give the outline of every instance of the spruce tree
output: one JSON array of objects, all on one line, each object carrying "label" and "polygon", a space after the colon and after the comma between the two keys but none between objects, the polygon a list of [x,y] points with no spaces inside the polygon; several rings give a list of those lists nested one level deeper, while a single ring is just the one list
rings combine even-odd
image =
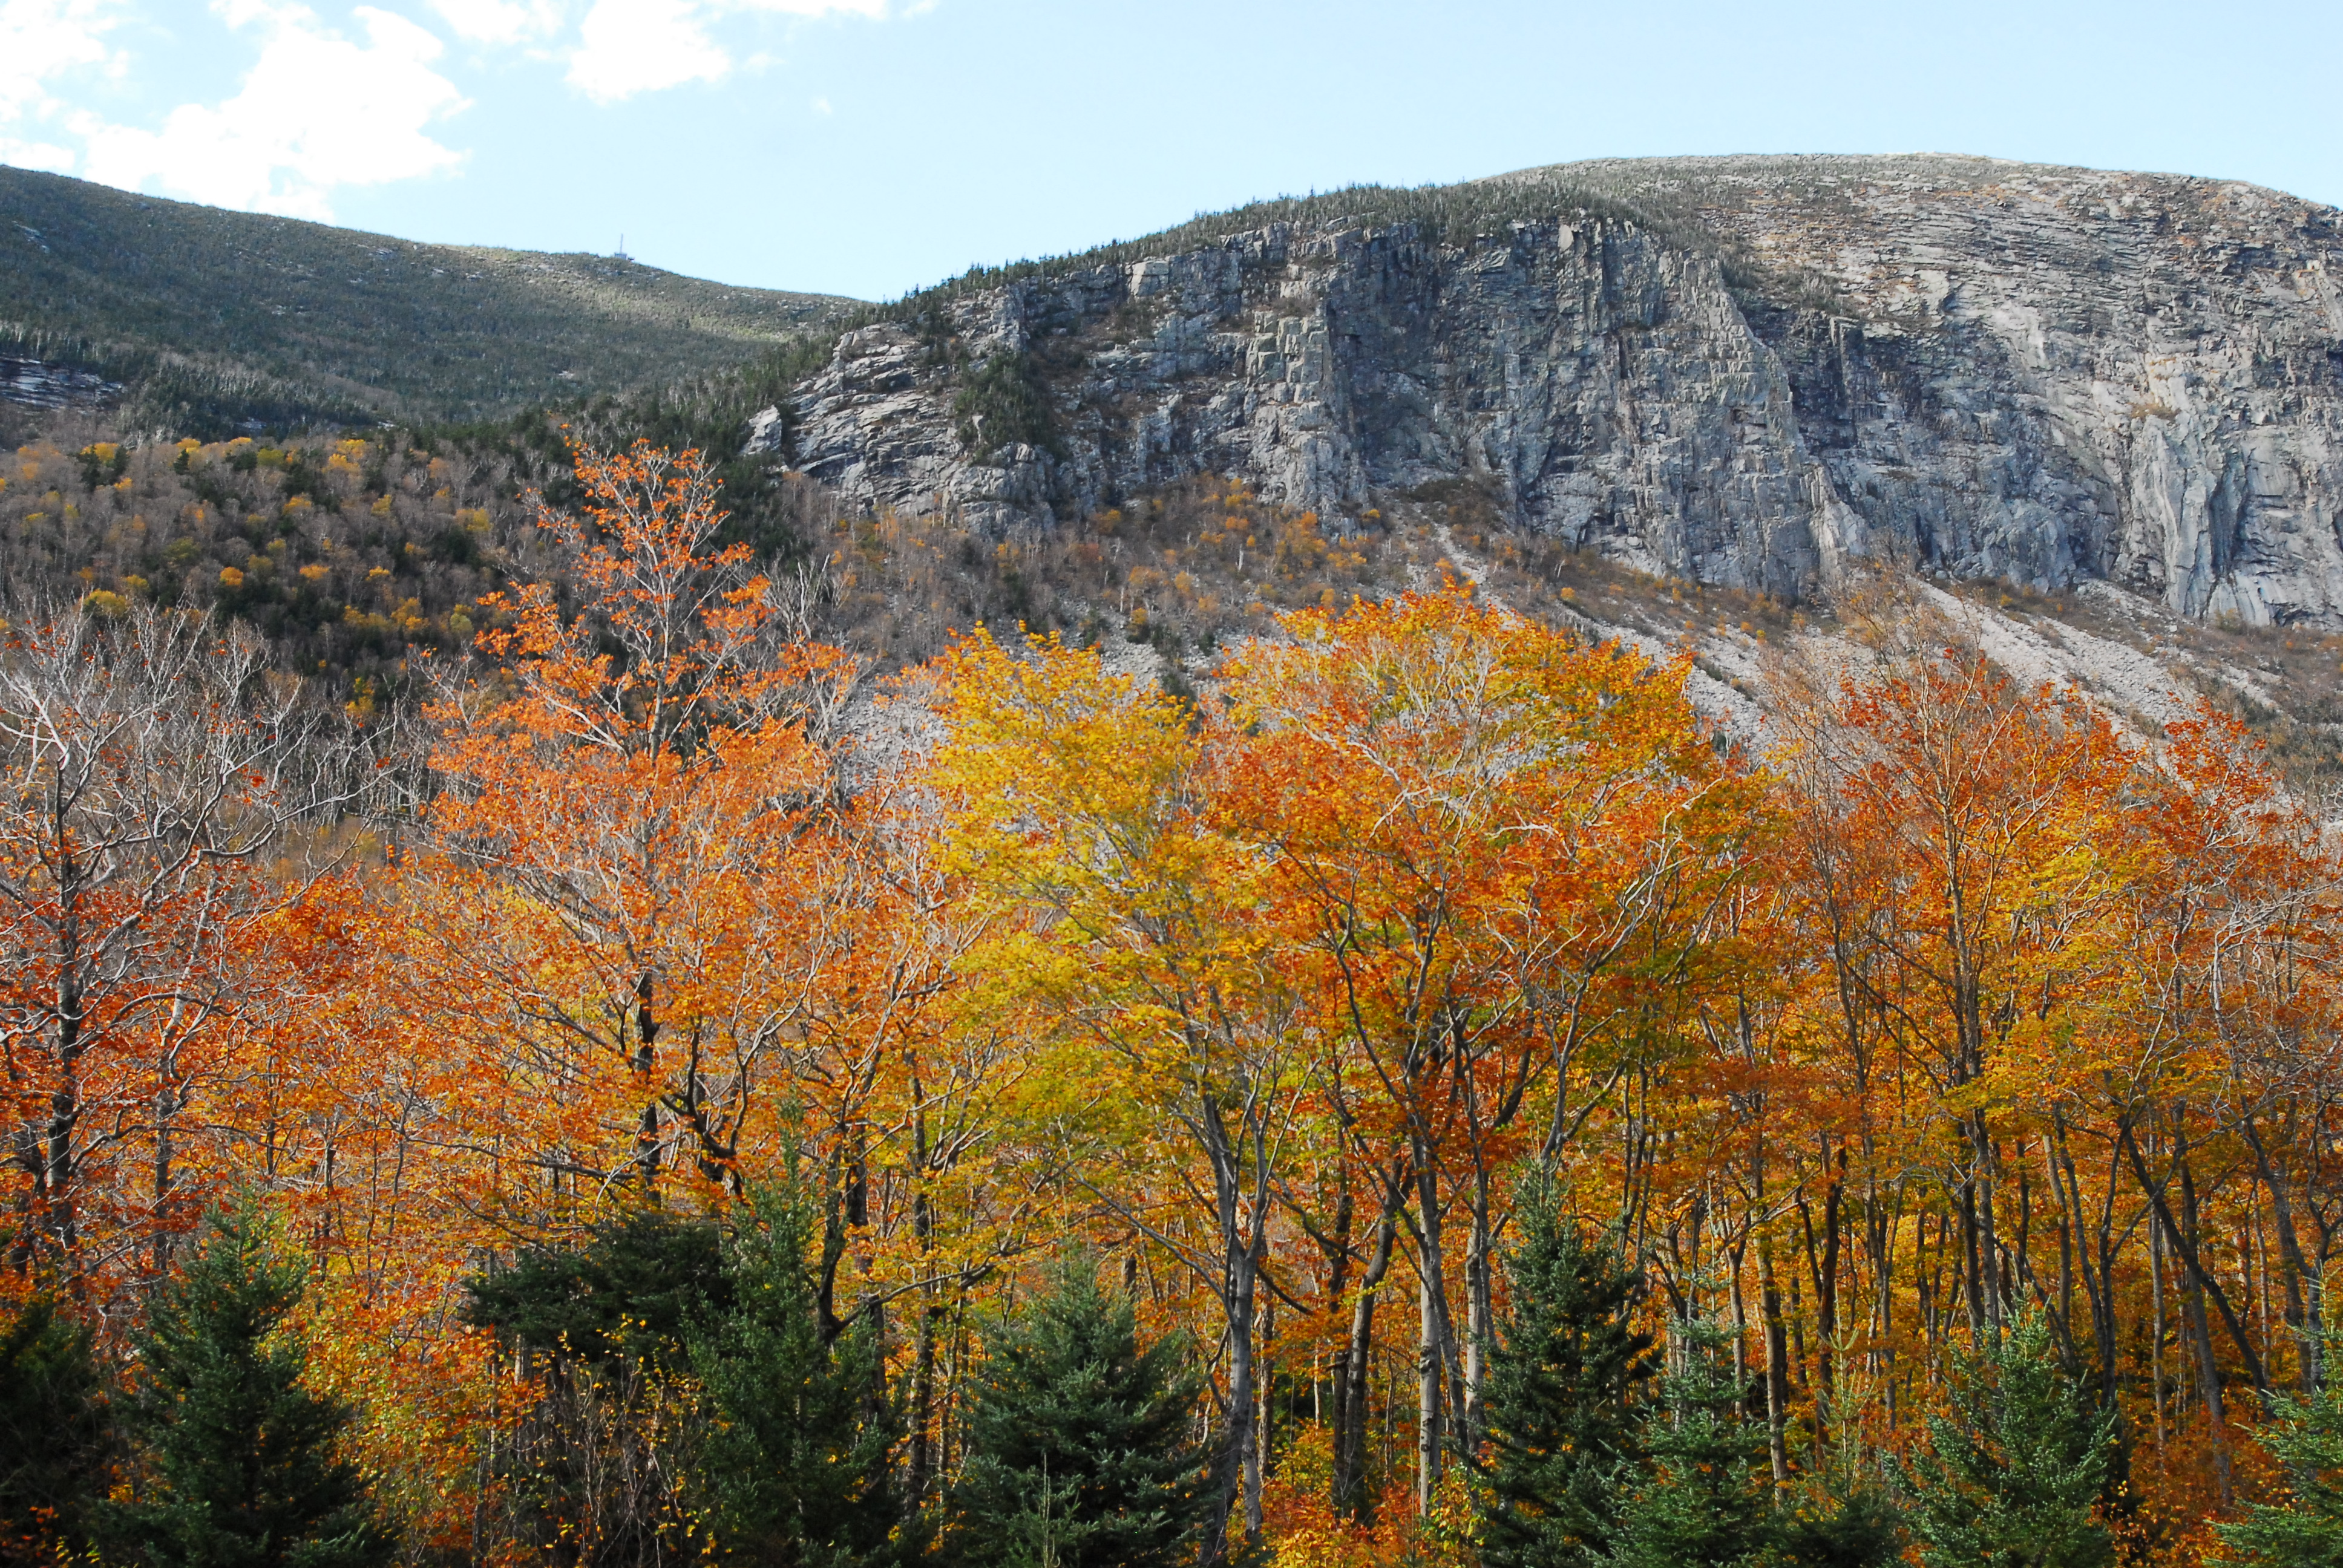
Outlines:
[{"label": "spruce tree", "polygon": [[1769,1568],[1890,1568],[1903,1560],[1904,1525],[1900,1512],[1885,1493],[1874,1486],[1859,1485],[1848,1491],[1824,1493],[1810,1508],[1789,1507],[1777,1514],[1771,1530],[1772,1543],[1766,1557]]},{"label": "spruce tree", "polygon": [[535,1399],[494,1452],[504,1526],[517,1540],[585,1568],[610,1568],[696,1553],[707,1543],[705,1524],[689,1504],[698,1449],[707,1433],[703,1397],[689,1377],[692,1342],[732,1307],[722,1228],[712,1221],[644,1204],[603,1221],[573,1243],[530,1248],[496,1274],[469,1282],[468,1320],[498,1330],[536,1354]]},{"label": "spruce tree", "polygon": [[2273,1400],[2273,1419],[2258,1430],[2258,1441],[2285,1467],[2288,1494],[2283,1503],[2249,1505],[2239,1522],[2215,1526],[2239,1568],[2343,1568],[2343,1392],[2337,1389],[2333,1376],[2343,1365],[2343,1331],[2328,1330],[2323,1337],[2323,1362],[2328,1380],[2307,1399],[2282,1395]]},{"label": "spruce tree", "polygon": [[1092,1259],[1080,1255],[1057,1271],[1050,1292],[990,1342],[970,1421],[970,1456],[951,1495],[950,1556],[968,1568],[1166,1568],[1188,1561],[1206,1503],[1204,1458],[1188,1437],[1197,1387],[1170,1340],[1141,1348],[1131,1300],[1101,1288]]},{"label": "spruce tree", "polygon": [[1757,1481],[1760,1436],[1739,1411],[1745,1385],[1731,1371],[1730,1332],[1709,1319],[1696,1317],[1676,1323],[1678,1370],[1662,1381],[1666,1414],[1650,1424],[1647,1443],[1655,1466],[1650,1480],[1624,1508],[1612,1560],[1618,1568],[1725,1568],[1755,1563],[1767,1544],[1770,1509]]},{"label": "spruce tree", "polygon": [[2087,1396],[2058,1365],[2048,1326],[2032,1313],[2006,1330],[2000,1349],[1966,1358],[1952,1382],[1950,1414],[1929,1418],[1931,1447],[1906,1469],[1912,1523],[1930,1568],[2107,1568],[2116,1555],[2111,1534],[2095,1513],[2114,1455],[2114,1416],[2093,1409]]},{"label": "spruce tree", "polygon": [[114,1515],[126,1544],[156,1568],[373,1568],[392,1559],[397,1544],[372,1508],[359,1472],[335,1451],[351,1421],[349,1409],[299,1386],[307,1351],[286,1322],[304,1296],[303,1269],[273,1254],[267,1227],[257,1203],[248,1200],[207,1218],[206,1238],[181,1276],[157,1291],[145,1331],[137,1336],[138,1389],[129,1416],[145,1469],[136,1496]]},{"label": "spruce tree", "polygon": [[593,1229],[583,1244],[525,1250],[509,1267],[467,1282],[466,1321],[508,1332],[523,1344],[599,1364],[629,1359],[666,1366],[679,1363],[692,1326],[730,1306],[722,1231],[713,1221],[677,1216],[663,1209],[642,1207]]},{"label": "spruce tree", "polygon": [[1634,1328],[1630,1314],[1641,1284],[1613,1240],[1590,1241],[1561,1213],[1550,1181],[1529,1183],[1521,1204],[1523,1239],[1504,1261],[1508,1299],[1491,1352],[1484,1395],[1489,1448],[1482,1515],[1482,1560],[1487,1568],[1584,1568],[1604,1560],[1612,1547],[1621,1500],[1634,1487],[1644,1458],[1638,1396],[1654,1372],[1653,1337]]},{"label": "spruce tree", "polygon": [[812,1223],[804,1204],[788,1191],[759,1192],[749,1215],[728,1241],[721,1299],[727,1306],[689,1335],[690,1362],[708,1399],[711,1419],[695,1466],[695,1484],[720,1551],[775,1568],[867,1568],[913,1553],[918,1542],[890,1538],[900,1515],[889,1478],[893,1435],[890,1412],[876,1406],[880,1371],[868,1332],[858,1326],[832,1339],[825,1333],[807,1256]]},{"label": "spruce tree", "polygon": [[37,1297],[20,1303],[0,1334],[0,1568],[61,1563],[87,1543],[95,1504],[105,1491],[106,1452],[105,1383],[87,1326],[60,1312],[50,1298]]}]

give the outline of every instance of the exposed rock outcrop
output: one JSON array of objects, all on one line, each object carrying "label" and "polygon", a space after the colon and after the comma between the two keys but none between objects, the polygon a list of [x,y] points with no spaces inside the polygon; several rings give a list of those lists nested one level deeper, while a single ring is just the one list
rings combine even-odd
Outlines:
[{"label": "exposed rock outcrop", "polygon": [[[1637,218],[1601,201],[1487,226],[1342,220],[1273,225],[1144,260],[1069,264],[941,303],[924,319],[855,331],[755,438],[861,504],[918,512],[947,508],[988,532],[1067,521],[1195,472],[1239,473],[1275,498],[1340,518],[1441,481],[1480,486],[1515,523],[1670,574],[1795,598],[1858,557],[2050,589],[2101,578],[2196,617],[2343,625],[2343,246],[2336,210],[2243,185],[1936,157],[1664,160],[1576,166],[1483,183],[1567,181],[1671,219]],[[983,366],[993,387],[1021,378],[1049,415],[1043,430],[971,391]]]},{"label": "exposed rock outcrop", "polygon": [[95,409],[110,405],[122,393],[122,386],[86,370],[28,358],[0,356],[0,399],[48,410],[73,408]]}]

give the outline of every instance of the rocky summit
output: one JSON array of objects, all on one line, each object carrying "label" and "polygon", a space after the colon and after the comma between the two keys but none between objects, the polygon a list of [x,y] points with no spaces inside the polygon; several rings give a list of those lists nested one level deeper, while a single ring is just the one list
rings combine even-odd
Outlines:
[{"label": "rocky summit", "polygon": [[1638,160],[1560,166],[1425,193],[1364,190],[1271,205],[1140,242],[933,291],[841,337],[827,364],[759,418],[753,441],[863,505],[905,514],[946,511],[990,535],[1063,525],[1198,472],[1234,475],[1332,523],[1458,484],[1476,487],[1511,524],[1662,574],[1798,600],[1864,560],[2050,591],[2105,580],[2188,617],[2230,624],[2343,626],[2343,279],[2338,210],[2236,182],[1923,156]]}]

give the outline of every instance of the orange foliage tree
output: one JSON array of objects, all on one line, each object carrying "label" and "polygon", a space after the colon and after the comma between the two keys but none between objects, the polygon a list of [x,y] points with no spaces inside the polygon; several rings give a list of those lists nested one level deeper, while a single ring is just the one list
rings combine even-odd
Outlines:
[{"label": "orange foliage tree", "polygon": [[[1194,1426],[1214,1458],[1206,1559],[1465,1563],[1517,1183],[1532,1172],[1643,1271],[1647,1326],[1717,1325],[1766,1443],[1753,1482],[1795,1508],[1854,1469],[1891,1486],[1963,1358],[2038,1313],[2071,1377],[2120,1420],[2130,1468],[2108,1517],[2139,1561],[2189,1562],[2211,1517],[2270,1485],[2252,1435],[2271,1390],[2317,1388],[2343,1206],[2338,850],[2329,823],[2286,789],[2245,727],[2211,713],[2141,737],[2085,694],[2021,683],[1916,605],[1848,618],[1834,651],[1776,662],[1764,739],[1735,742],[1694,712],[1690,666],[1513,616],[1460,588],[1296,614],[1177,695],[1056,638],[970,635],[879,709],[848,710],[856,672],[734,542],[707,462],[646,447],[575,453],[576,509],[534,501],[533,578],[481,601],[472,658],[433,668],[405,809],[357,815],[356,746],[241,643],[121,601],[25,620],[0,646],[0,930],[15,1285],[68,1281],[94,1303],[129,1307],[202,1199],[232,1180],[266,1189],[318,1267],[312,1377],[362,1406],[361,1457],[429,1551],[499,1558],[499,1446],[548,1385],[455,1311],[466,1278],[642,1207],[725,1220],[753,1186],[785,1182],[811,1205],[805,1262],[820,1340],[867,1327],[870,1419],[887,1424],[907,1543],[950,1507],[987,1337],[1052,1254],[1085,1247],[1207,1373]],[[695,1411],[688,1378],[643,1408]]]},{"label": "orange foliage tree", "polygon": [[9,784],[0,806],[0,1060],[5,1059],[14,1257],[79,1292],[99,1294],[168,1268],[172,1246],[233,1166],[236,1144],[250,1136],[238,1040],[286,977],[268,943],[269,916],[298,894],[306,859],[288,833],[347,804],[354,795],[350,750],[288,683],[268,678],[256,639],[219,637],[198,618],[144,608],[39,611],[0,632],[0,744]]}]

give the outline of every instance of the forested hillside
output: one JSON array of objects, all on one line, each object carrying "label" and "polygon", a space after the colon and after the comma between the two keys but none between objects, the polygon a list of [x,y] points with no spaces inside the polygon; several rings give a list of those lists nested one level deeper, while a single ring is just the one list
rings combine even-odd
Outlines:
[{"label": "forested hillside", "polygon": [[0,396],[112,408],[128,431],[217,438],[315,425],[468,421],[507,417],[550,402],[660,386],[739,364],[824,324],[853,303],[829,297],[739,287],[679,276],[620,257],[426,245],[306,222],[229,211],[126,193],[65,176],[0,166]]},{"label": "forested hillside", "polygon": [[[107,612],[139,605],[204,614],[261,634],[276,664],[336,700],[416,700],[415,671],[432,658],[464,655],[481,620],[479,599],[536,572],[575,592],[533,526],[539,500],[575,498],[562,427],[543,417],[482,433],[416,437],[397,433],[286,441],[29,443],[0,475],[0,578],[21,608],[86,602]],[[1030,624],[1088,644],[1108,638],[1146,647],[1171,676],[1206,665],[1224,639],[1272,631],[1277,609],[1388,592],[1425,569],[1419,541],[1379,533],[1332,537],[1313,517],[1271,505],[1240,487],[1186,486],[1096,518],[1079,536],[993,542],[942,518],[906,519],[854,513],[806,477],[736,461],[720,468],[742,487],[722,488],[719,532],[799,596],[804,627],[864,658],[862,687],[941,651],[957,634],[982,624]],[[633,425],[640,407],[601,408],[592,423]]]},{"label": "forested hillside", "polygon": [[[2337,1246],[2338,847],[2238,722],[2208,710],[2144,737],[2085,692],[2015,678],[1908,588],[1848,598],[1831,640],[1774,611],[1765,741],[1728,745],[1688,700],[1694,662],[1534,619],[1233,490],[1189,490],[1091,538],[1098,595],[1169,550],[1145,600],[1198,618],[1206,584],[1249,584],[1182,689],[1125,669],[1151,619],[1025,640],[1001,616],[914,665],[874,715],[799,579],[767,576],[704,464],[652,447],[592,452],[494,548],[477,546],[481,482],[420,450],[188,447],[23,457],[82,528],[85,594],[12,611],[0,668],[0,735],[16,786],[0,824],[1,1017],[12,1127],[4,1406],[42,1462],[5,1474],[14,1560],[171,1549],[260,1477],[285,1477],[278,1528],[343,1562],[561,1562],[1512,1563],[2304,1563],[2334,1538],[2327,1277]],[[910,566],[936,536],[808,508],[837,591],[877,595],[868,627],[916,629],[920,592],[1017,592],[1016,566]],[[357,668],[368,616],[408,633],[413,721],[390,724],[290,681],[235,622],[189,613],[241,596],[306,659]],[[209,541],[151,568],[129,519],[200,483]]]}]

